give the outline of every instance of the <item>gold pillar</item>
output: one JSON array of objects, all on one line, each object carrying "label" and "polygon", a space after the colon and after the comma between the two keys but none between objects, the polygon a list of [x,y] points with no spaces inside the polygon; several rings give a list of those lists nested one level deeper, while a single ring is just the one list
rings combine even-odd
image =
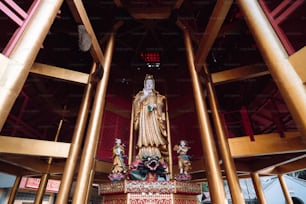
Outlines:
[{"label": "gold pillar", "polygon": [[[64,172],[62,178],[60,188],[56,200],[56,204],[68,203],[68,200],[72,182],[80,150],[82,144],[83,138],[84,133],[88,116],[88,112],[90,105],[91,98],[91,94],[93,86],[90,81],[92,77],[89,77],[89,80],[85,89],[85,92],[83,96],[79,114],[76,123],[73,135],[68,157],[65,164]],[[93,63],[91,71],[91,76],[96,69],[96,63]]]},{"label": "gold pillar", "polygon": [[15,180],[13,188],[12,187],[10,195],[9,197],[8,204],[13,204],[15,199],[15,197],[19,188],[20,183],[22,178],[21,176],[17,176]]},{"label": "gold pillar", "polygon": [[260,180],[259,175],[258,173],[251,173],[251,176],[254,187],[259,204],[266,204],[266,202],[263,190],[261,184]]},{"label": "gold pillar", "polygon": [[39,187],[36,193],[36,198],[35,196],[34,204],[41,204],[43,200],[43,198],[45,191],[48,181],[49,175],[50,174],[47,173],[43,174],[43,175],[40,180]]},{"label": "gold pillar", "polygon": [[238,3],[246,18],[247,23],[254,37],[271,74],[279,89],[297,126],[300,131],[303,138],[306,139],[306,122],[305,118],[306,112],[306,93],[305,86],[289,61],[288,56],[284,48],[272,27],[262,10],[257,0],[238,0]]},{"label": "gold pillar", "polygon": [[55,17],[63,1],[64,0],[44,0],[39,3],[33,15],[24,31],[12,52],[9,56],[10,60],[7,66],[0,68],[2,73],[0,76],[0,129],[1,130],[5,122],[14,103],[22,88],[34,61],[52,24]]},{"label": "gold pillar", "polygon": [[287,187],[286,183],[282,174],[280,174],[279,176],[278,174],[278,179],[279,179],[282,190],[287,204],[293,204],[293,202]]},{"label": "gold pillar", "polygon": [[83,150],[80,166],[77,179],[77,182],[73,198],[73,204],[84,204],[86,199],[87,191],[89,185],[91,185],[90,178],[90,174],[91,170],[93,170],[98,142],[100,134],[101,125],[104,111],[106,91],[107,91],[107,86],[111,65],[112,56],[114,47],[114,33],[111,33],[109,41],[107,47],[105,56],[104,73],[103,78],[98,82],[90,119],[84,147]]},{"label": "gold pillar", "polygon": [[192,45],[189,33],[185,26],[178,22],[178,26],[183,30],[186,49],[187,61],[192,81],[193,90],[194,94],[197,114],[199,121],[200,131],[203,151],[207,176],[211,199],[212,203],[220,203],[224,204],[228,203],[226,198],[225,191],[220,168],[218,161],[218,155],[215,144],[207,110],[206,104],[205,103],[201,85],[195,68],[194,62],[194,58],[192,49]]},{"label": "gold pillar", "polygon": [[[48,159],[48,166],[46,171],[41,178],[39,185],[39,187],[37,191],[35,199],[34,204],[41,204],[43,200],[43,197],[45,192],[49,177],[49,170],[51,166],[53,159],[54,158],[50,157]],[[63,119],[61,119],[59,124],[58,127],[54,141],[57,142],[59,137],[60,131],[63,123]]]},{"label": "gold pillar", "polygon": [[231,193],[232,201],[235,204],[241,204],[245,203],[245,202],[240,186],[238,178],[236,172],[236,170],[233,159],[232,159],[230,150],[228,142],[226,138],[225,134],[219,113],[219,106],[216,97],[214,88],[212,84],[211,76],[206,65],[204,65],[204,70],[206,75],[207,83],[207,87],[208,97],[210,104],[211,109],[214,123],[215,124],[217,140],[218,140],[218,144],[221,156],[225,169],[225,171],[229,187]]},{"label": "gold pillar", "polygon": [[130,131],[129,146],[128,161],[128,162],[129,167],[132,163],[134,154],[134,139],[133,141],[134,135],[134,124],[133,126],[134,122],[134,105],[132,105],[131,116],[130,127]]},{"label": "gold pillar", "polygon": [[166,117],[167,125],[168,141],[168,151],[169,155],[168,160],[169,158],[168,162],[169,168],[170,179],[173,179],[173,161],[172,150],[172,146],[170,130],[170,123],[168,111],[168,101],[166,101]]},{"label": "gold pillar", "polygon": [[[91,195],[92,186],[90,186],[92,185],[88,185],[87,193],[85,198],[85,202],[83,203],[89,203]],[[93,182],[94,178],[95,171],[94,170],[94,166],[90,173],[89,179],[89,183],[91,184]]]}]

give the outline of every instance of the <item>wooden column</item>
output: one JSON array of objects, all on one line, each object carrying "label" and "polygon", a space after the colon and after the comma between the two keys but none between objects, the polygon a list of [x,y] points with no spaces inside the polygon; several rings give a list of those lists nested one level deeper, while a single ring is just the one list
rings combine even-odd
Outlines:
[{"label": "wooden column", "polygon": [[277,85],[282,96],[304,140],[306,140],[306,121],[305,117],[306,113],[306,91],[305,86],[288,59],[288,56],[283,46],[272,27],[259,4],[257,0],[237,0],[238,3],[245,17],[247,23],[256,41],[262,55],[274,80]]},{"label": "wooden column", "polygon": [[15,197],[18,191],[20,183],[22,178],[21,176],[17,176],[15,180],[14,185],[12,189],[9,197],[8,204],[13,204],[15,199]]},{"label": "wooden column", "polygon": [[49,177],[49,175],[50,174],[47,173],[43,174],[40,180],[39,186],[37,192],[36,191],[36,196],[34,202],[34,204],[41,204],[43,200],[44,195],[47,185]]},{"label": "wooden column", "polygon": [[219,107],[217,99],[214,88],[212,84],[211,76],[206,65],[204,65],[204,70],[206,74],[207,82],[207,87],[208,97],[216,130],[216,135],[218,140],[218,144],[221,156],[223,162],[228,183],[231,194],[233,204],[241,204],[245,203],[244,197],[240,187],[239,181],[236,172],[236,168],[234,164],[234,160],[232,158],[229,146],[222,123],[221,118],[219,114]]},{"label": "wooden column", "polygon": [[12,107],[22,88],[34,61],[53,22],[61,5],[64,0],[44,0],[39,3],[33,15],[15,47],[12,51],[9,57],[8,63],[4,66],[1,65],[0,70],[0,130],[1,130],[7,118]]},{"label": "wooden column", "polygon": [[260,178],[258,173],[251,173],[251,177],[253,182],[254,187],[257,197],[259,204],[266,204],[266,202],[263,190],[261,185]]},{"label": "wooden column", "polygon": [[[34,204],[41,204],[43,200],[43,196],[44,196],[48,181],[49,177],[49,170],[52,164],[53,159],[54,158],[50,157],[48,159],[48,166],[46,171],[42,176],[40,180],[39,187],[37,191],[36,196],[34,202]],[[54,141],[57,142],[59,137],[60,131],[63,123],[63,119],[61,119],[59,124],[58,127]]]},{"label": "wooden column", "polygon": [[76,187],[73,198],[73,204],[84,204],[88,193],[88,189],[91,184],[90,179],[92,169],[93,170],[100,132],[104,110],[105,104],[105,99],[110,70],[111,66],[111,62],[114,48],[114,33],[111,33],[109,41],[106,49],[104,69],[104,74],[102,79],[98,82],[90,119],[83,149],[80,166],[78,174]]},{"label": "wooden column", "polygon": [[178,26],[183,30],[186,49],[187,61],[191,77],[196,107],[197,114],[199,121],[200,131],[202,143],[203,152],[205,159],[205,164],[207,175],[211,199],[212,203],[220,203],[224,204],[228,203],[226,198],[225,191],[220,169],[218,155],[215,144],[211,127],[206,105],[203,94],[202,88],[195,67],[194,62],[194,58],[191,40],[190,35],[186,27],[178,22]]},{"label": "wooden column", "polygon": [[287,204],[293,204],[293,201],[288,190],[286,183],[282,174],[280,175],[278,175],[278,179],[279,179],[282,190]]},{"label": "wooden column", "polygon": [[62,178],[60,188],[56,200],[56,204],[68,203],[69,194],[70,192],[72,183],[80,152],[81,146],[83,141],[83,137],[86,125],[87,124],[88,112],[91,102],[92,91],[93,87],[92,83],[90,81],[92,77],[93,73],[96,69],[97,66],[96,63],[93,63],[90,76],[86,86],[78,116],[75,127],[67,160],[66,161],[64,171]]}]

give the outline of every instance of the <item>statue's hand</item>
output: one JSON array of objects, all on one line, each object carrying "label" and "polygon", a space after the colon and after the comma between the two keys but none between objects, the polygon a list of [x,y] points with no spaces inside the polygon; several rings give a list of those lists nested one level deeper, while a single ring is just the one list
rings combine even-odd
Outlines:
[{"label": "statue's hand", "polygon": [[149,94],[146,92],[144,92],[143,95],[140,96],[140,102],[141,102],[147,98]]},{"label": "statue's hand", "polygon": [[157,108],[156,104],[152,104],[148,105],[148,111],[150,112]]}]

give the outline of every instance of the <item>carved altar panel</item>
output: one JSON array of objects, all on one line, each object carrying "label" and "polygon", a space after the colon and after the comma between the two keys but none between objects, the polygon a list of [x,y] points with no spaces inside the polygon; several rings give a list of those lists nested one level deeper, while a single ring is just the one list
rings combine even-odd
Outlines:
[{"label": "carved altar panel", "polygon": [[191,195],[175,194],[173,196],[173,203],[176,204],[198,204],[197,196]]},{"label": "carved altar panel", "polygon": [[117,195],[112,195],[104,196],[103,199],[103,203],[106,204],[196,204],[198,203],[197,198],[197,197],[193,195],[173,194],[147,194],[131,193],[127,193],[129,194]]},{"label": "carved altar panel", "polygon": [[172,198],[171,194],[150,194],[152,195],[144,194],[128,194],[127,199],[128,197],[127,203],[130,204],[172,204]]},{"label": "carved altar panel", "polygon": [[201,193],[201,185],[196,183],[185,182],[171,181],[159,181],[155,182],[137,181],[125,180],[125,181],[105,183],[100,185],[100,194],[103,195],[103,203],[110,204],[197,204],[197,195]]},{"label": "carved altar panel", "polygon": [[104,196],[103,199],[103,204],[127,204],[127,196],[124,194],[120,194],[122,195],[114,195]]}]

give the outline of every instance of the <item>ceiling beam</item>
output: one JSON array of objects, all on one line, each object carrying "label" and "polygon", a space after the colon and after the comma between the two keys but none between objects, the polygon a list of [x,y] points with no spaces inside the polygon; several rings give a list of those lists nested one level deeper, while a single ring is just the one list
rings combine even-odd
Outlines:
[{"label": "ceiling beam", "polygon": [[46,156],[62,158],[67,158],[70,147],[70,143],[58,142],[31,139],[21,138],[16,137],[0,136],[0,153],[22,154],[23,155],[42,156]]},{"label": "ceiling beam", "polygon": [[211,74],[213,83],[216,85],[221,84],[227,83],[240,80],[257,77],[262,76],[269,74],[269,72],[267,69],[266,65],[262,64],[252,64],[254,65],[249,65],[235,68],[228,70],[218,72],[214,73]]},{"label": "ceiling beam", "polygon": [[261,158],[261,157],[256,158],[256,160],[255,161],[251,163],[252,168],[254,172],[257,172],[261,174],[264,174],[264,171],[267,175],[268,174],[270,173],[268,172],[277,167],[300,159],[305,157],[306,155],[303,153],[299,153],[295,154],[284,154],[270,155],[266,157]]},{"label": "ceiling beam", "polygon": [[126,5],[120,0],[114,0],[115,5],[120,8],[125,7],[126,7],[130,14],[133,18],[138,20],[141,19],[154,19],[152,20],[161,19],[168,19],[171,14],[173,8],[174,9],[179,9],[183,3],[185,1],[183,0],[177,0],[174,5],[173,7],[169,6],[163,6],[151,8],[136,8],[128,7],[127,3]]},{"label": "ceiling beam", "polygon": [[271,172],[271,173],[276,174],[283,174],[292,172],[297,171],[305,170],[306,168],[306,157],[303,158],[289,163],[288,163],[284,165],[279,166],[274,169]]},{"label": "ceiling beam", "polygon": [[[47,160],[41,160],[41,157],[31,157],[22,155],[16,156],[12,156],[7,154],[4,156],[2,156],[1,160],[6,163],[9,164],[13,165],[17,168],[27,169],[29,171],[34,172],[34,174],[39,174],[48,172],[50,174],[62,174],[64,170],[65,161],[60,162],[56,161],[54,162],[50,165],[48,165]],[[25,175],[29,175],[27,174],[22,174]]]},{"label": "ceiling beam", "polygon": [[64,68],[54,66],[38,63],[34,63],[30,71],[32,73],[55,78],[60,79],[67,81],[79,83],[83,84],[87,84],[88,82],[89,74],[75,71]]},{"label": "ceiling beam", "polygon": [[83,4],[81,0],[67,0],[67,3],[77,24],[83,24],[87,32],[91,38],[91,41],[92,45],[90,51],[93,58],[95,62],[100,63],[104,68],[105,60],[104,55],[97,39],[93,29],[86,11]]},{"label": "ceiling beam", "polygon": [[255,141],[251,141],[249,136],[230,138],[228,140],[232,157],[236,158],[245,157],[260,156],[267,155],[280,154],[289,153],[306,152],[306,145],[303,141],[300,132],[284,132],[285,137],[281,137],[278,133],[263,134],[259,135],[254,135]]},{"label": "ceiling beam", "polygon": [[22,168],[12,164],[0,160],[0,162],[1,172],[17,176],[32,175],[33,173],[34,172],[24,168]]},{"label": "ceiling beam", "polygon": [[11,157],[8,155],[5,156],[1,158],[2,161],[7,163],[13,165],[18,168],[26,169],[35,173],[36,174],[42,173],[43,171],[44,173],[48,166],[49,165],[45,162],[44,162],[38,158],[28,157],[24,156],[24,155],[16,157],[14,156]]},{"label": "ceiling beam", "polygon": [[130,14],[133,18],[137,20],[141,20],[143,19],[148,20],[152,19],[155,20],[159,20],[168,19],[171,13],[172,9],[173,8],[169,6],[165,7],[165,6],[163,7],[145,8],[128,8],[128,10]]},{"label": "ceiling beam", "polygon": [[306,46],[305,46],[290,56],[289,59],[290,62],[301,79],[303,82],[305,86],[306,83],[306,72],[304,67],[305,63],[306,53]]},{"label": "ceiling beam", "polygon": [[240,173],[241,174],[243,174],[248,173],[252,171],[252,169],[250,165],[250,164],[253,160],[251,157],[251,160],[245,160],[235,159],[234,161],[236,169],[236,171]]},{"label": "ceiling beam", "polygon": [[211,49],[214,42],[217,37],[223,23],[233,2],[232,0],[218,0],[215,6],[213,11],[206,28],[200,41],[198,49],[195,55],[195,65],[198,72],[201,68],[201,66],[205,64],[208,54]]}]

